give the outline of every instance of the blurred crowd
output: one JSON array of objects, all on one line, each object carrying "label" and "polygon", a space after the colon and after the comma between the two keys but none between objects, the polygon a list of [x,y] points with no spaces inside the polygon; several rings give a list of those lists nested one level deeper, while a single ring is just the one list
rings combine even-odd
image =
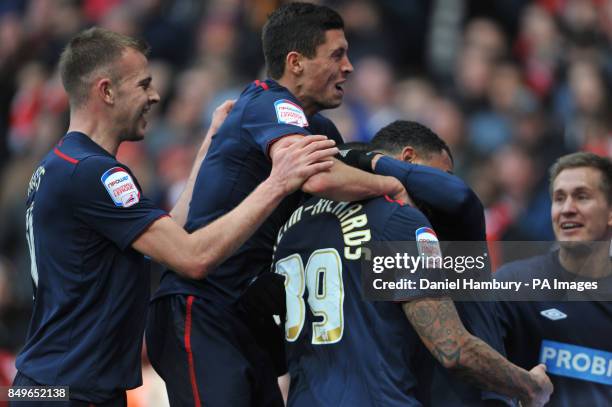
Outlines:
[{"label": "blurred crowd", "polygon": [[[547,169],[558,156],[581,149],[612,157],[612,0],[497,0],[493,2],[470,0],[337,0],[320,2],[334,7],[344,17],[351,61],[356,68],[346,87],[345,102],[340,108],[325,112],[336,124],[346,141],[368,141],[380,127],[396,119],[416,120],[429,126],[449,144],[454,156],[456,173],[473,187],[486,207],[488,239],[496,240],[553,240],[550,224]],[[88,26],[97,25],[146,39],[152,47],[150,57],[153,81],[163,100],[151,116],[145,142],[123,144],[117,157],[134,171],[146,195],[168,209],[181,191],[214,108],[226,99],[236,97],[248,82],[265,77],[259,34],[268,14],[283,1],[272,0],[0,0],[0,385],[11,375],[9,359],[20,349],[27,328],[31,299],[30,266],[25,236],[24,207],[26,185],[37,162],[66,131],[69,107],[55,67],[62,48],[72,35]]]}]

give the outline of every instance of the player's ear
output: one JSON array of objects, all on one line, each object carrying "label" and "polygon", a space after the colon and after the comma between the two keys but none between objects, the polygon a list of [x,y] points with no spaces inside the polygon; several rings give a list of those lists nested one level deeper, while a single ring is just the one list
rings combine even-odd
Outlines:
[{"label": "player's ear", "polygon": [[298,77],[303,71],[303,55],[296,51],[292,51],[287,54],[285,63],[286,65],[286,69]]},{"label": "player's ear", "polygon": [[109,78],[103,78],[105,77],[97,79],[94,86],[96,95],[105,103],[110,104],[114,104],[115,98],[115,92],[111,82]]},{"label": "player's ear", "polygon": [[408,162],[412,162],[417,158],[417,154],[416,150],[412,147],[411,146],[408,146],[404,147],[400,155],[400,157],[401,161]]}]

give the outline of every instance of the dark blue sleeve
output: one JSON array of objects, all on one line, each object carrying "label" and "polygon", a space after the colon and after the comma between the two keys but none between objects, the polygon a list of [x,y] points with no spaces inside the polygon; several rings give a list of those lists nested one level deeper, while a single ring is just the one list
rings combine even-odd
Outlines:
[{"label": "dark blue sleeve", "polygon": [[452,218],[452,222],[461,233],[462,240],[485,240],[485,223],[483,206],[476,194],[458,177],[435,168],[403,162],[386,156],[377,161],[375,172],[381,175],[393,176],[401,181],[411,196],[417,201],[424,204],[433,211],[435,216],[441,216],[447,219]]},{"label": "dark blue sleeve", "polygon": [[263,152],[268,155],[269,149],[273,142],[285,136],[293,134],[299,134],[308,135],[311,133],[305,128],[308,124],[306,117],[302,109],[292,97],[288,93],[269,90],[262,92],[251,100],[245,108],[242,119],[241,124],[242,129],[249,133],[252,138]]},{"label": "dark blue sleeve", "polygon": [[74,216],[94,230],[113,242],[124,251],[151,223],[168,214],[164,211],[157,208],[150,200],[143,196],[139,186],[128,168],[107,157],[98,157],[94,156],[80,161],[74,171],[71,180],[74,185]]},{"label": "dark blue sleeve", "polygon": [[341,135],[335,125],[332,121],[321,114],[317,113],[312,117],[310,125],[308,129],[312,134],[321,134],[326,136],[330,139],[333,139],[336,143],[336,145],[340,145],[344,143]]},{"label": "dark blue sleeve", "polygon": [[[427,229],[435,236],[431,225],[427,218],[417,209],[406,205],[399,208],[393,214],[386,222],[383,232],[383,241],[398,242],[402,241],[409,242],[414,242],[415,248],[417,245],[417,232]],[[438,296],[444,294],[441,290],[434,290],[417,288],[413,290],[402,290],[401,294],[402,298],[397,301],[408,301],[423,297],[429,297]],[[419,278],[426,278],[432,280],[439,280],[442,275],[439,270],[421,268],[408,277],[418,282]],[[419,251],[417,249],[412,252],[418,255]],[[435,243],[438,247],[439,252],[439,244]]]}]

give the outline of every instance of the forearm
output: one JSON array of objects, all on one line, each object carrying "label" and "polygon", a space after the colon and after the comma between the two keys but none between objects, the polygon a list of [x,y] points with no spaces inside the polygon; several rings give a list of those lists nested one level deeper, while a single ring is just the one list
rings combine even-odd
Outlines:
[{"label": "forearm", "polygon": [[440,212],[448,214],[461,214],[466,206],[481,205],[478,198],[464,181],[456,176],[435,168],[423,165],[419,165],[401,161],[388,157],[376,155],[372,163],[375,173],[387,176],[393,176],[399,179],[406,188],[413,198]]},{"label": "forearm", "polygon": [[527,371],[513,364],[480,339],[470,334],[461,348],[458,363],[451,370],[463,379],[481,388],[525,400],[532,398],[540,389],[538,384]]},{"label": "forearm", "polygon": [[338,160],[334,159],[334,165],[329,171],[323,172],[309,178],[303,185],[302,190],[307,193],[337,201],[356,201],[384,195],[395,196],[405,189],[396,178],[372,174],[346,165]]},{"label": "forearm", "polygon": [[206,226],[190,234],[169,218],[158,219],[131,244],[135,249],[166,265],[185,277],[196,279],[203,278],[241,246],[275,209],[284,197],[298,189],[306,179],[319,172],[328,170],[332,164],[328,159],[337,153],[333,141],[327,140],[322,136],[312,136],[277,151],[276,159],[269,177],[263,182],[233,210]]},{"label": "forearm", "polygon": [[286,195],[272,180],[268,179],[262,183],[234,209],[205,227],[193,232],[190,237],[191,242],[190,249],[193,256],[197,256],[205,274],[209,272],[224,261],[248,240],[274,210]]},{"label": "forearm", "polygon": [[426,346],[434,356],[444,367],[457,374],[467,381],[481,388],[525,400],[531,399],[540,390],[539,385],[527,371],[513,364],[480,339],[470,334],[462,324],[452,301],[447,298],[432,299],[424,298],[404,304],[404,310],[406,315]]}]

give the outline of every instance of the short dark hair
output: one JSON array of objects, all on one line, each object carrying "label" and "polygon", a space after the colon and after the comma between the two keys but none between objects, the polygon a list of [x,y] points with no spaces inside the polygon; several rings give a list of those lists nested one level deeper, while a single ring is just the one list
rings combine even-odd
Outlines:
[{"label": "short dark hair", "polygon": [[77,107],[86,101],[92,73],[99,69],[106,69],[113,80],[117,80],[117,74],[111,65],[119,59],[127,48],[131,48],[147,56],[150,48],[146,42],[104,29],[96,27],[92,27],[79,33],[72,38],[61,54],[59,64],[59,70],[63,85],[69,96],[71,107]]},{"label": "short dark hair", "polygon": [[552,196],[554,182],[557,177],[563,170],[584,167],[593,168],[601,172],[601,181],[600,188],[604,194],[609,204],[612,203],[612,161],[608,158],[604,157],[588,152],[577,152],[560,157],[550,168],[550,192]]},{"label": "short dark hair", "polygon": [[373,150],[383,152],[387,154],[394,155],[400,154],[406,146],[410,146],[425,158],[429,158],[432,153],[440,153],[446,151],[453,162],[453,158],[450,149],[444,140],[443,140],[429,128],[419,123],[413,121],[397,120],[384,127],[377,132],[371,142]]},{"label": "short dark hair", "polygon": [[272,79],[279,79],[283,74],[285,67],[285,58],[289,52],[295,51],[309,58],[314,58],[317,47],[325,42],[325,32],[334,29],[344,29],[344,23],[342,17],[335,11],[328,7],[314,4],[296,2],[283,5],[270,14],[262,30],[262,37],[263,51],[268,74]]}]

